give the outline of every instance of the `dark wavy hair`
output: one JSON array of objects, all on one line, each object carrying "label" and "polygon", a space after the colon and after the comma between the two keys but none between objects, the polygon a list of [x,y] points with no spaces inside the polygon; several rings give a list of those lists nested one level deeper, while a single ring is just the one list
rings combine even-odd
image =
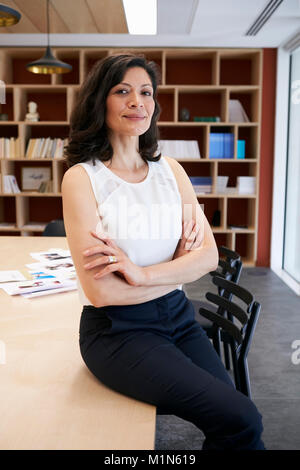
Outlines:
[{"label": "dark wavy hair", "polygon": [[106,113],[106,100],[110,89],[121,82],[127,70],[132,67],[143,67],[148,74],[152,83],[155,107],[149,129],[139,137],[139,153],[144,161],[158,161],[162,155],[158,151],[158,144],[159,134],[157,123],[160,112],[160,107],[157,101],[157,88],[160,76],[156,63],[147,60],[143,54],[126,53],[119,55],[112,55],[96,62],[80,88],[76,101],[71,113],[68,143],[64,150],[64,156],[68,167],[92,159],[94,165],[96,160],[106,161],[111,159],[113,155],[113,150],[109,140],[105,121]]}]

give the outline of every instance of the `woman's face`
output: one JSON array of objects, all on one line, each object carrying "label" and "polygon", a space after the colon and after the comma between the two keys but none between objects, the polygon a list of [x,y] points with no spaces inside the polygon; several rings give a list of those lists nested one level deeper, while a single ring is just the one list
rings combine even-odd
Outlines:
[{"label": "woman's face", "polygon": [[106,102],[106,126],[114,133],[130,136],[138,136],[144,134],[150,126],[153,113],[155,108],[155,104],[153,96],[153,89],[150,77],[146,71],[141,67],[132,67],[127,70],[121,82],[115,86],[109,91]]}]

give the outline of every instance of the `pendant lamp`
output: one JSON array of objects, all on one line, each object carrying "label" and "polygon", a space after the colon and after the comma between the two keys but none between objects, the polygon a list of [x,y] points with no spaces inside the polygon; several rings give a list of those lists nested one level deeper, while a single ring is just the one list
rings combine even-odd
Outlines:
[{"label": "pendant lamp", "polygon": [[27,64],[26,69],[31,72],[39,74],[54,74],[54,73],[58,74],[67,73],[72,70],[72,66],[64,62],[60,61],[53,56],[49,43],[49,0],[47,0],[47,47],[44,56],[40,59]]},{"label": "pendant lamp", "polygon": [[0,27],[4,27],[11,26],[17,23],[18,23],[21,18],[21,14],[16,10],[6,5],[2,4],[0,4]]}]

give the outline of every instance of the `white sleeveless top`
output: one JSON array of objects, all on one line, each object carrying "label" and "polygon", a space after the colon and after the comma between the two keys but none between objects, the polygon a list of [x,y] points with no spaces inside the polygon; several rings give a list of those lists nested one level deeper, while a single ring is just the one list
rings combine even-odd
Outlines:
[{"label": "white sleeveless top", "polygon": [[[94,166],[92,159],[75,165],[81,165],[86,171],[90,179],[97,204],[97,210],[99,218],[99,223],[95,230],[101,232],[105,231],[135,264],[142,267],[170,261],[173,256],[182,232],[182,202],[176,179],[166,159],[162,156],[158,162],[148,162],[148,174],[142,182],[136,183],[129,183],[115,174],[100,161],[96,160]],[[84,305],[92,305],[85,294],[77,275],[77,281],[79,300]]]}]

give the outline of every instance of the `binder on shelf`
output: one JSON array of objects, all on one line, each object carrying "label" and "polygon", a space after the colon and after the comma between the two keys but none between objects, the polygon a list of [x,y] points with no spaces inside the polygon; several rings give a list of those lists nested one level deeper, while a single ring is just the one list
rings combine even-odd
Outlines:
[{"label": "binder on shelf", "polygon": [[209,157],[210,159],[214,159],[223,158],[223,141],[222,134],[218,133],[210,133],[209,144]]},{"label": "binder on shelf", "polygon": [[229,158],[229,159],[234,157],[234,134],[230,133],[210,133],[209,146],[209,159],[218,159]]},{"label": "binder on shelf", "polygon": [[223,158],[227,158],[229,159],[234,157],[234,134],[230,133],[225,133],[223,134],[224,142],[224,149]]},{"label": "binder on shelf", "polygon": [[245,140],[237,140],[237,159],[245,159]]}]

